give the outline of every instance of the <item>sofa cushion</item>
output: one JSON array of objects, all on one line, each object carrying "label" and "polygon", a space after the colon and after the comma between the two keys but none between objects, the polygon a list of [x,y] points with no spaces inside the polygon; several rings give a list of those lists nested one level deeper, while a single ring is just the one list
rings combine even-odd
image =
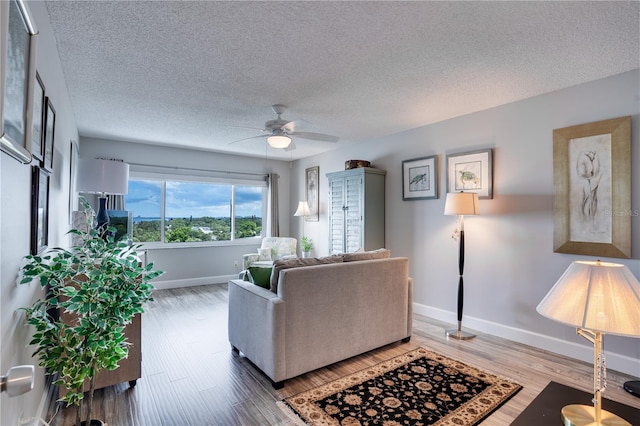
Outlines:
[{"label": "sofa cushion", "polygon": [[258,248],[258,260],[261,261],[272,261],[271,249],[267,248]]},{"label": "sofa cushion", "polygon": [[369,260],[390,258],[390,250],[383,248],[375,250],[359,252],[347,253],[343,254],[344,262],[358,261]]},{"label": "sofa cushion", "polygon": [[270,279],[270,290],[277,294],[277,289],[279,274],[281,270],[299,267],[336,263],[343,263],[343,256],[339,255],[335,255],[333,256],[329,256],[318,258],[296,258],[285,260],[280,260],[274,261]]}]

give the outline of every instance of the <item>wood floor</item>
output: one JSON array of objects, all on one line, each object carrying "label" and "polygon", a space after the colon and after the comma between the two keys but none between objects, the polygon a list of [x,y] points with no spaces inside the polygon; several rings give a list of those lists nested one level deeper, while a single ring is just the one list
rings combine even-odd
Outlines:
[{"label": "wood floor", "polygon": [[[415,315],[412,341],[404,344],[393,344],[287,381],[284,388],[275,391],[267,378],[245,358],[232,353],[227,338],[227,284],[157,291],[143,318],[143,377],[133,389],[123,384],[97,391],[93,417],[105,420],[109,426],[266,425],[289,425],[288,420],[276,405],[276,401],[385,360],[417,347],[422,346],[498,375],[512,379],[524,387],[520,392],[483,422],[484,426],[509,425],[551,380],[590,392],[592,385],[592,368],[589,364],[576,361],[503,339],[481,334],[469,341],[447,340],[443,330],[451,326]],[[640,400],[622,390],[622,383],[632,378],[609,370],[606,398],[640,408]],[[50,423],[54,426],[73,425],[74,409],[61,408]],[[54,414],[56,407],[51,407],[48,419]]]}]

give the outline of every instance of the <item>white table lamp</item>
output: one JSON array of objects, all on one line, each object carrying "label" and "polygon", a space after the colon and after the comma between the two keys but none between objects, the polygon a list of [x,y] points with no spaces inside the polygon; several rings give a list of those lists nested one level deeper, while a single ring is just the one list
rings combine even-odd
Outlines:
[{"label": "white table lamp", "polygon": [[100,194],[99,203],[99,207],[96,218],[97,220],[97,226],[102,236],[108,225],[110,220],[106,208],[106,194],[117,194],[122,195],[127,194],[128,190],[129,170],[129,164],[120,161],[100,159],[81,159],[78,164],[76,189],[79,193],[93,193]]},{"label": "white table lamp", "polygon": [[601,393],[606,389],[606,366],[604,353],[602,349],[602,338],[605,333],[634,337],[640,337],[640,284],[626,266],[621,264],[601,262],[597,261],[577,261],[572,263],[536,308],[541,315],[576,328],[577,334],[582,336],[594,344],[594,393],[593,406],[573,404],[562,407],[561,414],[563,424],[568,426],[589,425],[621,425],[632,426],[630,423],[610,412],[601,409]]},{"label": "white table lamp", "polygon": [[311,212],[307,201],[299,201],[298,206],[294,214],[295,217],[301,216],[303,217],[302,222],[302,237],[304,237],[304,218],[311,215]]}]

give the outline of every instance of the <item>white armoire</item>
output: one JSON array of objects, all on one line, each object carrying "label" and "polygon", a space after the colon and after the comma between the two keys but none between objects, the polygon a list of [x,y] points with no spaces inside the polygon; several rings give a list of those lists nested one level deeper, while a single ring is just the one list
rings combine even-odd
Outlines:
[{"label": "white armoire", "polygon": [[362,167],[327,174],[329,193],[328,207],[329,213],[329,248],[330,254],[348,253],[362,250],[373,250],[385,247],[385,171],[373,168]]}]

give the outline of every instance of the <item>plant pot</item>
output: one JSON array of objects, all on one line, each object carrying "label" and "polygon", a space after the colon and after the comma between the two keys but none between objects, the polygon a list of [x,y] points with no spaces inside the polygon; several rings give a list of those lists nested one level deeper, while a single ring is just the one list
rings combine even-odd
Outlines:
[{"label": "plant pot", "polygon": [[311,257],[311,252],[309,251],[303,251],[302,253],[302,257],[304,258],[308,258]]},{"label": "plant pot", "polygon": [[[89,423],[89,426],[105,426],[105,424],[102,420],[96,419],[91,419]],[[81,424],[81,426],[87,426],[87,422],[86,421],[82,421]]]}]

